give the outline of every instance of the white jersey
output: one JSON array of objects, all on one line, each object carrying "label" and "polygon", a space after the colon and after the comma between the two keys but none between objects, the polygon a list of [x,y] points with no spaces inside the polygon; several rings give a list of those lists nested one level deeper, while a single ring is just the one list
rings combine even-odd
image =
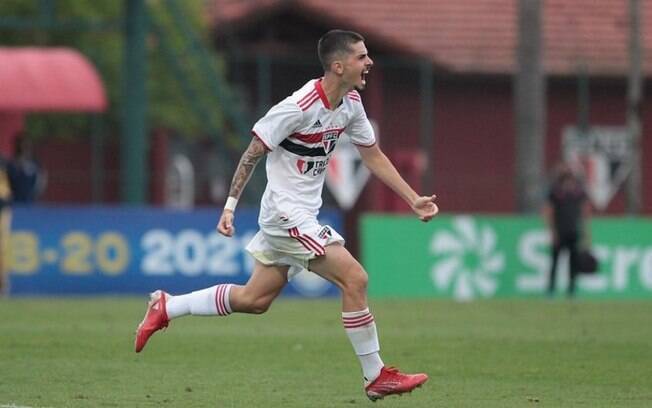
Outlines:
[{"label": "white jersey", "polygon": [[316,218],[322,203],[321,195],[329,159],[340,136],[345,133],[355,145],[372,146],[376,141],[373,129],[367,117],[358,91],[348,92],[339,106],[332,110],[321,86],[321,78],[310,81],[297,91],[273,107],[253,127],[253,134],[261,140],[269,151],[266,162],[267,186],[262,198],[259,222],[260,226],[288,228],[294,227],[310,217]]}]

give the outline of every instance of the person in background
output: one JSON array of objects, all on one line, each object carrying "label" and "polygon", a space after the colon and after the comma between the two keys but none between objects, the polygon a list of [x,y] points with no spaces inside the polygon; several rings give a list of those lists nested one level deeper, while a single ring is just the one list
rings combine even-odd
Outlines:
[{"label": "person in background", "polygon": [[12,188],[9,176],[9,160],[0,155],[0,297],[9,293],[8,266],[8,243],[10,235],[11,213]]},{"label": "person in background", "polygon": [[576,288],[576,279],[578,274],[577,263],[581,242],[589,238],[588,223],[591,212],[591,207],[582,181],[567,163],[560,163],[556,168],[543,212],[551,237],[551,265],[548,286],[548,295],[554,295],[559,254],[563,248],[569,252],[570,264],[570,274],[567,292],[569,296],[574,296]]},{"label": "person in background", "polygon": [[40,193],[44,190],[45,182],[45,173],[32,154],[32,146],[30,140],[20,133],[16,139],[14,155],[13,160],[9,162],[8,170],[13,196],[13,203],[21,205],[30,204],[34,202]]}]

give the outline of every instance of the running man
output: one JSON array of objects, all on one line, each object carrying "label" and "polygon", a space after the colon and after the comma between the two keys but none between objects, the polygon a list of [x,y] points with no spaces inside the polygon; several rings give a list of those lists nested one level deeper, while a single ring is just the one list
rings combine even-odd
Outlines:
[{"label": "running man", "polygon": [[233,222],[236,205],[259,160],[266,155],[267,186],[262,198],[259,217],[260,230],[245,249],[256,259],[253,272],[246,285],[223,284],[178,296],[172,296],[161,290],[152,293],[146,314],[137,331],[135,345],[136,352],[140,352],[154,332],[167,326],[170,320],[187,315],[214,315],[225,316],[235,312],[263,314],[293,276],[304,268],[330,281],[340,289],[342,300],[342,323],[362,366],[365,392],[374,401],[388,395],[409,392],[427,382],[427,374],[405,374],[384,364],[379,354],[380,349],[375,322],[367,303],[367,274],[363,268],[344,247],[344,239],[332,227],[319,225],[317,215],[322,203],[321,195],[328,161],[341,134],[345,132],[358,147],[364,164],[381,180],[406,201],[421,220],[427,223],[438,211],[434,196],[420,196],[407,184],[377,145],[375,136],[357,91],[365,88],[367,75],[373,65],[362,36],[351,31],[333,30],[325,34],[318,42],[318,54],[324,70],[323,78],[311,80],[290,96],[273,107],[253,127],[253,138],[241,158],[234,175],[227,201],[217,226],[219,233],[231,237],[235,232]]}]

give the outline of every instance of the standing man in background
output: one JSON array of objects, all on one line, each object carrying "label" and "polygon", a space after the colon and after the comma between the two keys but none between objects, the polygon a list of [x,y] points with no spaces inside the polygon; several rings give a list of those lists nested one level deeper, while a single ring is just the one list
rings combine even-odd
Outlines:
[{"label": "standing man in background", "polygon": [[9,164],[9,175],[13,193],[13,203],[21,205],[30,204],[34,202],[45,186],[45,174],[40,166],[33,156],[31,141],[22,134],[19,134],[16,140],[14,159]]},{"label": "standing man in background", "polygon": [[557,166],[544,209],[544,218],[549,228],[551,240],[551,266],[548,285],[548,296],[554,295],[559,254],[562,249],[568,250],[570,261],[570,267],[569,285],[567,290],[568,296],[574,296],[576,288],[576,280],[578,273],[578,254],[583,240],[589,240],[588,226],[591,209],[583,183],[567,163],[562,163]]},{"label": "standing man in background", "polygon": [[11,219],[12,188],[9,175],[9,161],[4,157],[0,156],[0,296],[9,294],[9,278],[8,274],[9,270],[9,246]]},{"label": "standing man in background", "polygon": [[366,395],[373,401],[389,395],[409,392],[425,383],[428,378],[426,374],[405,374],[384,364],[379,353],[380,349],[375,321],[367,302],[367,273],[344,246],[344,239],[332,227],[318,224],[317,216],[322,203],[321,195],[328,162],[341,134],[345,132],[358,147],[364,164],[379,178],[407,202],[421,221],[427,222],[438,213],[434,195],[419,196],[404,180],[380,149],[357,90],[365,88],[368,74],[373,65],[362,36],[351,31],[333,30],[325,34],[318,42],[318,54],[324,70],[324,77],[311,80],[290,96],[273,107],[254,125],[251,143],[242,156],[234,175],[228,199],[217,226],[219,233],[229,237],[234,235],[234,213],[238,200],[258,161],[265,156],[268,184],[262,198],[259,219],[260,230],[248,245],[247,250],[256,260],[253,273],[245,286],[223,284],[179,296],[172,296],[160,290],[153,293],[145,316],[137,330],[135,348],[139,353],[154,332],[168,325],[170,320],[185,315],[228,315],[234,312],[263,314],[292,277],[302,269],[308,269],[338,286],[342,297],[342,323],[361,365]]}]

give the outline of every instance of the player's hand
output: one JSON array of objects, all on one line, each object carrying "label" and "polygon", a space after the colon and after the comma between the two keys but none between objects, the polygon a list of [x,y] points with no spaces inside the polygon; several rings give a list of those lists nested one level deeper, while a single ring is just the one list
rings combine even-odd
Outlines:
[{"label": "player's hand", "polygon": [[435,203],[436,195],[430,196],[424,196],[420,197],[416,200],[412,206],[413,211],[418,215],[420,220],[424,222],[430,221],[439,211],[438,207]]},{"label": "player's hand", "polygon": [[235,228],[233,225],[234,215],[233,211],[229,210],[223,210],[222,214],[218,223],[217,228],[218,232],[225,236],[229,237],[233,236],[235,232]]}]

